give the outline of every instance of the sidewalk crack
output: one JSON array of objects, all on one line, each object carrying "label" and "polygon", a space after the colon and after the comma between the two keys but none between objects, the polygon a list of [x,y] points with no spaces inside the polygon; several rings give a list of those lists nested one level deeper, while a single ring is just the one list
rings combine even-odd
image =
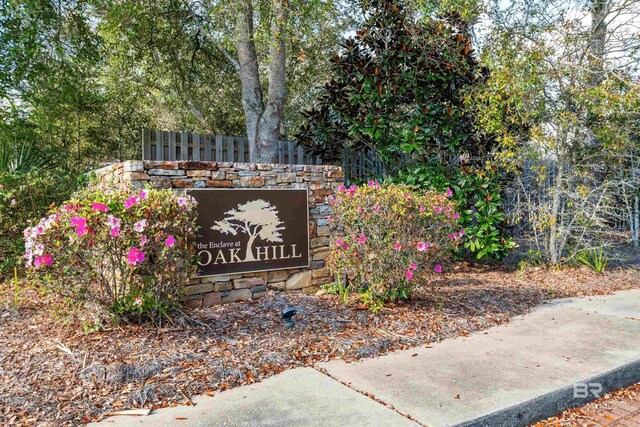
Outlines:
[{"label": "sidewalk crack", "polygon": [[392,405],[376,397],[372,394],[358,389],[354,387],[349,383],[347,383],[335,377],[330,374],[324,369],[318,366],[312,365],[311,367],[317,371],[327,376],[333,380],[339,383],[360,394],[365,396],[374,401],[392,410],[403,417],[423,427],[428,427],[427,425],[420,422],[409,414],[404,413],[400,411]]}]

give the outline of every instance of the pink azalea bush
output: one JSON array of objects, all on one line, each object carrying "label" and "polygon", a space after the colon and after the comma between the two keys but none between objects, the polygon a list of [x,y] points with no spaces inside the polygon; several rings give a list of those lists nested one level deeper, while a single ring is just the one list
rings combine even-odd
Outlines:
[{"label": "pink azalea bush", "polygon": [[160,321],[173,309],[177,308],[188,278],[195,273],[195,200],[188,196],[180,196],[169,190],[123,190],[106,193],[96,190],[85,190],[62,206],[53,210],[35,226],[24,230],[26,266],[49,290],[60,296],[75,302],[97,304],[107,309],[118,318]]},{"label": "pink azalea bush", "polygon": [[333,241],[327,265],[336,276],[347,278],[349,290],[358,293],[363,302],[376,311],[387,301],[410,298],[411,289],[429,283],[436,276],[444,272],[453,251],[459,244],[464,232],[460,227],[455,212],[456,206],[447,195],[429,191],[415,191],[403,185],[381,185],[372,181],[364,185],[339,188],[337,196],[331,202],[334,212],[330,224],[342,236]]}]

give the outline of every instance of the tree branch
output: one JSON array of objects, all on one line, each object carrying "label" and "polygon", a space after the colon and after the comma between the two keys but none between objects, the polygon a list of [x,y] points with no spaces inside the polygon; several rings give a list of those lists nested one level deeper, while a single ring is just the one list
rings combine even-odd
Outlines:
[{"label": "tree branch", "polygon": [[240,65],[239,63],[228,50],[218,43],[215,44],[218,49],[234,68],[237,71],[241,70],[240,69]]}]

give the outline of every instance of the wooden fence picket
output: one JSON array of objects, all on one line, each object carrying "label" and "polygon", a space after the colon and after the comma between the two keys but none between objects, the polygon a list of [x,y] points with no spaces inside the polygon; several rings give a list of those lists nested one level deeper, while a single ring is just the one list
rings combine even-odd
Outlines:
[{"label": "wooden fence picket", "polygon": [[[170,161],[181,160],[232,162],[249,162],[249,146],[248,139],[244,137],[207,134],[198,134],[184,131],[180,132],[143,129],[142,134],[142,148],[143,160],[166,160]],[[358,180],[380,176],[384,170],[384,165],[377,155],[372,150],[363,149],[354,151],[345,150],[341,164],[346,175],[346,183]],[[278,140],[278,163],[284,164],[323,165],[320,157],[307,154],[302,146],[297,146],[294,141]]]}]

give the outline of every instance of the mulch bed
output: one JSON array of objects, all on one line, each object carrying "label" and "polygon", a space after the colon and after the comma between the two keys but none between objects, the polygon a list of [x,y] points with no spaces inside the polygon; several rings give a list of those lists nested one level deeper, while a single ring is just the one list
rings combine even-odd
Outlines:
[{"label": "mulch bed", "polygon": [[[454,272],[435,284],[435,289],[418,290],[410,303],[389,305],[377,316],[356,307],[344,307],[337,296],[271,295],[254,302],[238,303],[190,312],[191,320],[183,325],[161,328],[126,325],[87,335],[79,325],[68,325],[52,320],[51,309],[31,290],[22,290],[20,310],[13,310],[10,305],[13,293],[10,284],[0,285],[0,319],[0,425],[75,425],[104,417],[105,413],[131,408],[153,408],[190,403],[189,396],[205,393],[209,394],[261,380],[284,370],[337,358],[355,360],[467,334],[506,322],[550,298],[602,294],[618,290],[640,287],[640,274],[630,269],[597,274],[585,269],[553,271],[533,269],[523,272],[513,272],[459,265]],[[295,328],[285,328],[280,316],[281,309],[290,304],[298,309]]]}]

